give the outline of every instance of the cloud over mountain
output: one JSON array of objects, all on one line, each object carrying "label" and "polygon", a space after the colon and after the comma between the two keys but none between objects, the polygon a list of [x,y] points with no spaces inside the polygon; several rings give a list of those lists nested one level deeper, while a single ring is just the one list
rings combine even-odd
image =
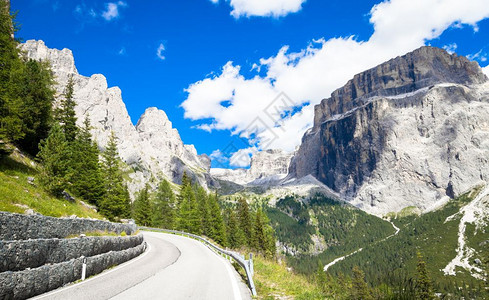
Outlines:
[{"label": "cloud over mountain", "polygon": [[[489,6],[485,4],[485,0],[415,0],[394,0],[383,2],[372,7],[370,14],[370,22],[375,30],[368,40],[362,41],[353,36],[313,40],[304,50],[297,52],[290,52],[287,46],[282,47],[275,56],[261,59],[256,67],[266,74],[256,72],[254,76],[247,78],[241,74],[241,67],[230,61],[225,64],[219,74],[193,83],[187,88],[188,98],[181,104],[185,111],[185,117],[194,120],[205,120],[200,127],[209,130],[228,129],[242,136],[250,138],[250,147],[257,146],[261,148],[279,148],[289,151],[293,150],[300,142],[303,134],[311,125],[313,118],[313,106],[343,84],[355,74],[372,67],[390,58],[403,54],[423,45],[428,41],[437,38],[449,27],[471,26],[477,32],[477,22],[489,17]],[[242,1],[231,1],[236,16],[242,15],[246,6],[238,6]],[[270,118],[268,110],[270,106],[274,109],[281,109],[278,113],[279,119]],[[275,102],[281,93],[285,94],[288,100],[279,105]]]}]

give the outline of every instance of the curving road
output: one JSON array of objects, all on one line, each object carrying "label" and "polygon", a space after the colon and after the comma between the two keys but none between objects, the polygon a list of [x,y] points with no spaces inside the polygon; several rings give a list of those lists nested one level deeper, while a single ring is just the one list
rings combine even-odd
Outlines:
[{"label": "curving road", "polygon": [[232,299],[238,300],[251,299],[251,295],[248,288],[228,261],[216,254],[201,243],[189,238],[163,233],[143,232],[145,240],[148,244],[148,250],[140,256],[126,263],[79,283],[44,294],[34,298],[50,300],[58,299],[83,300],[115,299],[120,300],[131,299],[221,299],[225,300]]}]

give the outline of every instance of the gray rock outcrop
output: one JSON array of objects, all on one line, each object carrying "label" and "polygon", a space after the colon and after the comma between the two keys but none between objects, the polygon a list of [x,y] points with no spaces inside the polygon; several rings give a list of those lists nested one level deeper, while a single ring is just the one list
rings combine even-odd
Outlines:
[{"label": "gray rock outcrop", "polygon": [[250,168],[248,169],[227,169],[215,168],[211,169],[211,175],[216,178],[223,180],[230,181],[242,185],[267,185],[276,183],[282,179],[287,175],[289,166],[293,153],[288,153],[282,150],[270,149],[254,153],[251,159]]},{"label": "gray rock outcrop", "polygon": [[345,85],[315,107],[314,126],[304,135],[301,146],[292,160],[289,172],[289,178],[300,178],[311,174],[340,195],[340,197],[369,212],[379,215],[411,206],[426,209],[447,197],[454,197],[468,190],[481,181],[489,181],[489,83],[477,64],[457,55],[451,55],[441,49],[430,47],[423,47],[401,57],[396,58],[357,75]]},{"label": "gray rock outcrop", "polygon": [[73,54],[71,50],[67,49],[60,50],[48,48],[43,41],[29,40],[20,46],[29,59],[50,61],[55,77],[56,83],[56,97],[59,101],[68,81],[69,76],[73,75],[74,83],[74,99],[77,105],[75,110],[79,125],[81,126],[85,117],[89,117],[93,128],[92,133],[100,148],[104,148],[112,131],[118,139],[118,149],[121,159],[127,164],[131,179],[128,186],[132,194],[141,189],[152,176],[156,178],[165,178],[174,182],[180,182],[183,172],[187,171],[202,185],[206,186],[211,180],[207,174],[209,167],[208,162],[199,157],[193,145],[184,145],[176,129],[175,130],[164,111],[149,107],[141,117],[136,126],[133,125],[121,96],[121,90],[117,87],[108,87],[106,79],[102,74],[95,74],[90,77],[80,75],[76,68]]}]

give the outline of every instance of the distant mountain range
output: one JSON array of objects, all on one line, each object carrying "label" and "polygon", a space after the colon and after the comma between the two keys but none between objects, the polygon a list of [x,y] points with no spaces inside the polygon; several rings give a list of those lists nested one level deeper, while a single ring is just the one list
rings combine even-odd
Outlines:
[{"label": "distant mountain range", "polygon": [[79,123],[88,115],[93,126],[92,133],[102,149],[105,145],[112,130],[118,136],[120,156],[125,163],[130,190],[134,194],[147,182],[154,185],[160,177],[179,184],[184,170],[201,184],[213,188],[229,188],[228,193],[258,186],[261,192],[282,196],[289,191],[307,194],[312,188],[325,190],[331,197],[346,201],[370,213],[381,215],[415,205],[420,211],[427,211],[469,190],[483,181],[489,181],[489,82],[477,63],[438,48],[424,47],[356,75],[345,85],[315,107],[314,126],[304,135],[300,149],[291,154],[278,150],[263,151],[253,156],[250,170],[210,169],[210,158],[206,155],[198,155],[193,145],[185,145],[165,113],[155,108],[148,108],[135,127],[131,122],[122,98],[120,88],[114,87],[108,88],[105,76],[98,74],[87,77],[78,74],[72,52],[67,49],[60,50],[50,49],[41,41],[31,40],[21,45],[29,58],[50,61],[57,81],[56,90],[59,99],[70,75],[74,75],[76,110]]}]

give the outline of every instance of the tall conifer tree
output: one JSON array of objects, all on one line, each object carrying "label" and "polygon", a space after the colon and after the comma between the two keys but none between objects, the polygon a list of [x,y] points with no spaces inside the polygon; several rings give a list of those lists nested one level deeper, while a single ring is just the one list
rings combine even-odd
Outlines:
[{"label": "tall conifer tree", "polygon": [[7,143],[23,137],[22,129],[21,112],[21,103],[19,97],[11,97],[11,88],[13,83],[11,75],[13,71],[22,68],[22,64],[19,58],[19,51],[17,47],[18,43],[12,37],[14,30],[12,25],[14,17],[10,14],[9,7],[6,1],[0,1],[0,157],[9,154],[12,149],[6,145]]},{"label": "tall conifer tree", "polygon": [[47,137],[52,121],[52,107],[54,100],[54,89],[51,88],[54,82],[49,63],[23,59],[23,67],[17,70],[12,72],[11,78],[14,82],[10,86],[11,92],[9,97],[12,99],[16,97],[20,97],[21,106],[20,108],[21,114],[20,118],[22,122],[22,138],[15,141],[21,149],[33,155],[37,154],[39,142]]},{"label": "tall conifer tree", "polygon": [[163,179],[160,183],[153,203],[153,222],[154,226],[169,229],[174,229],[175,225],[176,213],[176,209],[175,196],[171,188],[170,184],[167,180]]},{"label": "tall conifer tree", "polygon": [[54,98],[53,77],[48,63],[21,58],[21,53],[18,47],[18,41],[13,38],[13,33],[19,29],[14,20],[14,16],[10,14],[8,2],[1,0],[0,5],[0,157],[8,154],[14,149],[7,144],[15,143],[23,150],[33,155],[37,155],[39,142],[47,137],[50,128],[52,103]]},{"label": "tall conifer tree", "polygon": [[40,150],[38,156],[43,163],[43,167],[40,176],[40,184],[49,192],[54,195],[59,197],[68,185],[67,178],[67,172],[69,160],[68,159],[68,146],[63,132],[58,124],[54,124],[46,140],[40,144]]},{"label": "tall conifer tree", "polygon": [[249,209],[249,207],[245,199],[243,198],[239,198],[238,201],[238,218],[240,227],[242,230],[244,234],[246,240],[246,244],[250,247],[252,247],[253,239],[253,224]]},{"label": "tall conifer tree", "polygon": [[74,94],[74,81],[72,73],[68,78],[68,82],[65,88],[63,95],[63,99],[61,103],[60,107],[55,110],[55,118],[61,125],[67,141],[71,143],[75,140],[78,130],[76,123],[77,120],[75,110],[76,104],[73,98]]},{"label": "tall conifer tree", "polygon": [[426,268],[426,264],[420,252],[418,250],[417,255],[418,261],[416,271],[417,269],[416,288],[415,286],[416,296],[417,299],[434,299],[435,297],[433,290],[431,281],[428,275],[427,269]]},{"label": "tall conifer tree", "polygon": [[140,192],[133,204],[134,207],[133,212],[133,217],[138,225],[146,226],[150,226],[152,222],[152,208],[150,203],[149,194],[149,185],[147,184]]},{"label": "tall conifer tree", "polygon": [[365,276],[362,270],[356,266],[353,268],[352,289],[351,299],[360,300],[368,300],[373,299],[371,292],[366,282],[365,281]]},{"label": "tall conifer tree", "polygon": [[90,131],[91,128],[88,116],[84,119],[84,126],[80,129],[76,139],[74,142],[72,147],[75,159],[72,160],[73,175],[71,178],[73,192],[78,196],[79,196],[93,204],[98,205],[103,198],[105,194],[103,177],[101,167],[99,160],[100,152],[96,143],[92,139]]},{"label": "tall conifer tree", "polygon": [[246,240],[244,234],[239,225],[239,223],[235,212],[232,210],[228,208],[226,211],[227,221],[227,234],[229,247],[234,248],[232,249],[237,249],[246,244]]},{"label": "tall conifer tree", "polygon": [[197,203],[201,221],[201,234],[211,237],[214,235],[213,229],[211,226],[211,219],[209,203],[210,201],[209,196],[203,187],[199,186],[195,187],[195,192]]},{"label": "tall conifer tree", "polygon": [[217,194],[210,194],[208,199],[209,205],[210,228],[212,233],[211,238],[223,246],[227,246],[227,242],[226,229],[222,215],[221,209],[219,205],[218,200]]},{"label": "tall conifer tree", "polygon": [[119,158],[117,148],[116,138],[113,132],[112,132],[107,145],[106,150],[102,153],[103,161],[102,168],[105,179],[105,195],[99,205],[101,213],[108,217],[111,220],[127,217],[130,211],[130,206],[127,188],[123,180],[122,173],[119,164]]}]

